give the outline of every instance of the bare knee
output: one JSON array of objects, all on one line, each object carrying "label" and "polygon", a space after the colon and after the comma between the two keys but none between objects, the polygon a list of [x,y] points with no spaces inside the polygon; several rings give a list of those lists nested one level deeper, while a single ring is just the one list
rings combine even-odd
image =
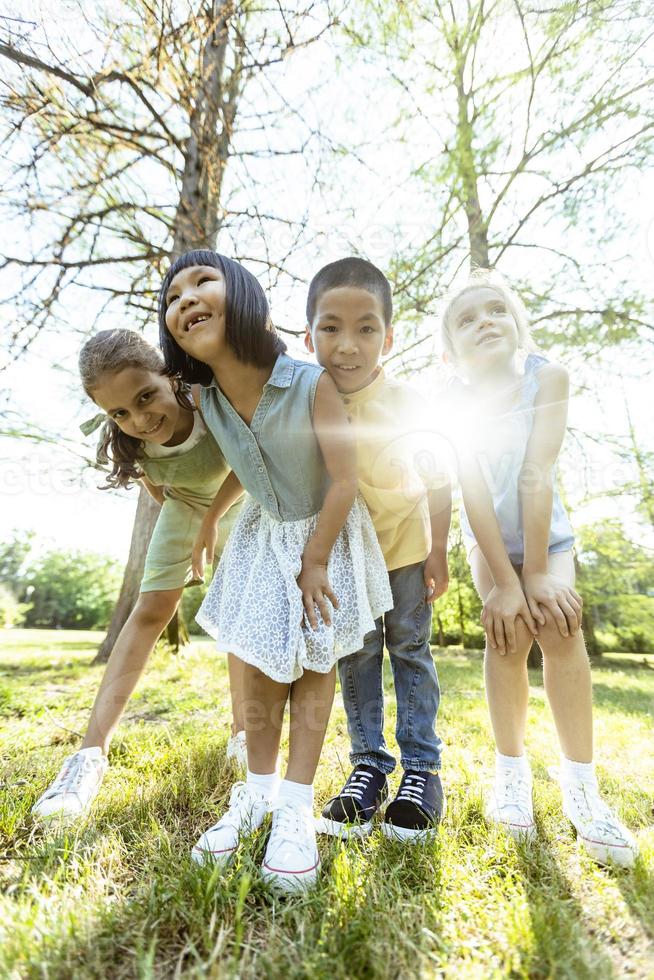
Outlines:
[{"label": "bare knee", "polygon": [[554,617],[548,610],[544,609],[545,625],[538,624],[538,642],[545,659],[550,659],[562,656],[567,656],[579,643],[582,635],[580,631],[573,635],[569,634],[565,636],[560,632],[559,625]]},{"label": "bare knee", "polygon": [[177,608],[180,597],[180,590],[168,590],[166,591],[156,591],[141,593],[135,607],[133,615],[138,619],[140,625],[146,626],[153,626],[160,625],[162,629],[170,622]]},{"label": "bare knee", "polygon": [[502,654],[499,649],[491,647],[487,640],[485,653],[487,658],[498,658],[501,662],[503,666],[519,669],[523,666],[527,658],[533,642],[534,638],[532,634],[524,624],[521,619],[517,619],[515,626],[515,650],[509,650],[508,641],[505,648],[506,652]]}]

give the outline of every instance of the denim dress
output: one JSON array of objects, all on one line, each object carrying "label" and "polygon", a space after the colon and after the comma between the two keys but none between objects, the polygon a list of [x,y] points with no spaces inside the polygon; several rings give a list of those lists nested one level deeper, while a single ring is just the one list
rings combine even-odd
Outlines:
[{"label": "denim dress", "polygon": [[[534,403],[539,388],[538,371],[548,360],[540,355],[530,354],[526,358],[521,392],[517,405],[503,417],[477,432],[478,442],[483,443],[483,449],[479,448],[476,455],[493,500],[493,505],[509,559],[513,564],[520,565],[524,559],[524,536],[519,488],[519,482],[534,421]],[[574,543],[574,535],[565,509],[555,485],[548,549],[550,554],[570,550]],[[464,508],[461,509],[461,524],[468,552],[475,546],[476,542]]]},{"label": "denim dress", "polygon": [[328,577],[339,602],[328,628],[316,608],[318,627],[313,631],[306,620],[298,582],[304,549],[316,526],[329,481],[312,422],[315,395],[322,368],[281,354],[277,359],[250,424],[243,422],[215,381],[201,391],[201,407],[205,422],[249,496],[236,522],[207,595],[197,615],[197,622],[215,639],[219,649],[229,651],[278,682],[291,683],[306,669],[327,674],[338,659],[360,649],[365,635],[374,628],[375,620],[393,604],[384,560],[364,501],[358,496],[334,544],[328,562]]}]

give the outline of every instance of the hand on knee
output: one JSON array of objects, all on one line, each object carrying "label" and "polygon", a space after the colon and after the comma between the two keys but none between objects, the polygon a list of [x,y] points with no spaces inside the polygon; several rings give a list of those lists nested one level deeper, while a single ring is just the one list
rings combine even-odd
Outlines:
[{"label": "hand on knee", "polygon": [[556,617],[547,609],[542,609],[545,620],[545,624],[538,624],[538,643],[545,648],[543,652],[545,656],[549,651],[555,652],[567,652],[577,641],[581,633],[563,635],[561,631],[563,627],[560,618]]}]

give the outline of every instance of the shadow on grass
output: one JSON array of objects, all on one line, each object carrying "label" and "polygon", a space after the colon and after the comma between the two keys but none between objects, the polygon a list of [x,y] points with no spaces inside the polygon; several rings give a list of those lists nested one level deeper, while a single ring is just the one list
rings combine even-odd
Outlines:
[{"label": "shadow on grass", "polygon": [[595,705],[611,711],[652,715],[654,711],[654,690],[650,692],[642,690],[642,688],[622,682],[619,687],[614,687],[593,679],[593,701]]},{"label": "shadow on grass", "polygon": [[[632,673],[637,674],[642,674],[643,672],[654,671],[654,655],[650,654],[630,654],[623,658],[619,656],[612,656],[610,654],[595,658],[591,658],[591,668],[626,674]],[[631,659],[638,656],[639,660]]]},{"label": "shadow on grass", "polygon": [[582,905],[574,894],[569,881],[559,866],[557,859],[544,841],[538,840],[531,843],[521,843],[517,845],[518,862],[530,910],[535,947],[528,974],[530,978],[566,977],[572,980],[597,980],[615,977],[615,965],[593,933],[592,925],[586,921]]},{"label": "shadow on grass", "polygon": [[654,940],[654,877],[646,867],[641,857],[631,871],[616,871],[616,880],[625,902],[633,916],[638,919],[650,940]]},{"label": "shadow on grass", "polygon": [[91,666],[91,663],[55,663],[45,666],[42,662],[29,664],[2,664],[0,668],[0,679],[4,677],[10,679],[28,678],[32,682],[41,678],[45,682],[51,683],[53,679],[70,680],[77,679],[86,668]]}]

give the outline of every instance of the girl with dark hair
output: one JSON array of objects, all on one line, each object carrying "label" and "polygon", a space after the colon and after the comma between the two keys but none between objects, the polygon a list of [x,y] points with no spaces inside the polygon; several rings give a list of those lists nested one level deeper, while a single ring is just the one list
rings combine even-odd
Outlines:
[{"label": "girl with dark hair", "polygon": [[[357,491],[355,450],[343,404],[332,380],[319,366],[288,357],[271,323],[265,296],[259,282],[239,264],[212,252],[190,252],[173,263],[160,292],[159,322],[166,365],[186,381],[201,380],[200,405],[208,426],[249,496],[240,513],[197,620],[216,640],[242,660],[248,763],[247,782],[234,785],[228,810],[199,840],[192,853],[198,862],[213,861],[224,867],[231,861],[242,835],[260,827],[271,809],[272,826],[263,863],[263,876],[275,889],[288,892],[307,888],[315,881],[320,864],[312,812],[313,782],[333,699],[336,660],[361,648],[364,635],[374,628],[375,619],[392,605],[388,576],[369,515]],[[286,777],[278,787],[276,766],[284,708],[290,698],[290,745]],[[196,572],[201,572],[203,550],[211,550],[217,506],[208,509],[195,550]]]},{"label": "girl with dark hair", "polygon": [[[80,816],[88,809],[106,772],[108,747],[123,711],[139,679],[155,643],[175,613],[185,586],[200,583],[192,572],[192,547],[208,505],[212,502],[216,518],[223,516],[243,491],[194,404],[195,392],[166,369],[161,353],[132,330],[103,330],[85,344],[79,357],[79,371],[85,392],[104,410],[81,427],[86,434],[101,426],[98,461],[112,466],[106,485],[121,488],[140,480],[161,508],[148,549],[139,599],[116,641],[98,692],[81,749],[67,759],[53,783],[34,805],[33,814],[40,818]],[[245,748],[239,680],[240,662],[229,655],[234,725],[227,752],[229,760],[244,765]]]}]

